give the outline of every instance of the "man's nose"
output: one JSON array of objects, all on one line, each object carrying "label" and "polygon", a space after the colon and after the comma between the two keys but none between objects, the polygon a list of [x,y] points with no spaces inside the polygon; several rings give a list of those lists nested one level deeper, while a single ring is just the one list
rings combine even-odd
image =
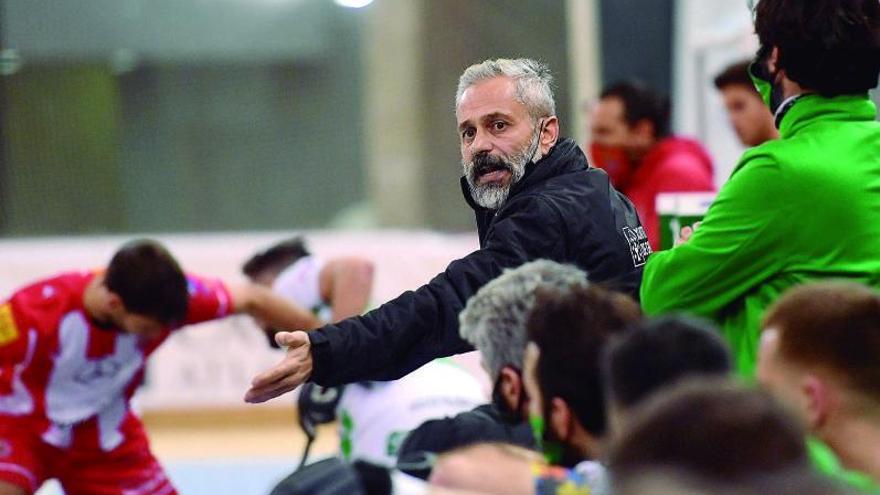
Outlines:
[{"label": "man's nose", "polygon": [[487,152],[493,150],[493,142],[490,133],[481,129],[477,129],[471,146],[472,155],[476,155],[482,152]]}]

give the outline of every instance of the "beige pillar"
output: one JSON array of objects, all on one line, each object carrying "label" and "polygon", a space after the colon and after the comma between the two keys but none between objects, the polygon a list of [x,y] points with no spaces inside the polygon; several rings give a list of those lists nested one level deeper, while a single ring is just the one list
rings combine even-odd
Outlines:
[{"label": "beige pillar", "polygon": [[584,103],[596,99],[601,89],[601,69],[598,0],[566,0],[566,15],[570,74],[571,114],[571,135],[583,148],[587,137],[586,116],[583,110]]},{"label": "beige pillar", "polygon": [[365,147],[369,197],[381,226],[424,227],[426,218],[425,183],[424,177],[426,164],[423,126],[424,98],[421,90],[424,29],[423,0],[380,0],[368,7],[366,27],[364,34],[365,108]]}]

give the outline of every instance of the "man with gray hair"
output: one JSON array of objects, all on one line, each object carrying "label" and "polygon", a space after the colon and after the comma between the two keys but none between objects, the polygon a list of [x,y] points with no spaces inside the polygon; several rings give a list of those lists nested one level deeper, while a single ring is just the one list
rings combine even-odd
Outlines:
[{"label": "man with gray hair", "polygon": [[[457,110],[461,105],[466,91],[477,83],[503,76],[511,77],[516,81],[514,88],[515,98],[524,105],[532,124],[536,127],[534,135],[529,138],[526,147],[510,150],[506,160],[500,156],[486,153],[478,153],[467,157],[462,153],[463,176],[467,181],[472,199],[480,206],[496,211],[507,198],[512,185],[524,178],[526,165],[531,162],[537,162],[542,156],[539,144],[544,121],[555,115],[555,104],[551,87],[552,78],[545,65],[531,60],[501,60],[470,66],[460,78],[455,102]],[[475,136],[475,129],[461,129],[463,147],[466,140],[473,140]],[[500,170],[501,178],[493,180],[487,174]],[[474,133],[473,137],[466,137],[467,132]],[[559,127],[554,118],[553,125]]]},{"label": "man with gray hair", "polygon": [[397,379],[435,358],[472,350],[471,345],[460,337],[458,315],[470,297],[505,270],[539,258],[572,264],[588,272],[593,280],[636,296],[640,285],[642,266],[651,250],[632,204],[612,187],[605,172],[589,167],[585,155],[572,140],[560,138],[549,70],[543,64],[527,59],[509,60],[488,60],[467,69],[461,77],[456,97],[456,109],[463,169],[462,188],[466,200],[475,212],[481,249],[450,263],[447,269],[422,288],[410,291],[368,313],[308,332],[278,333],[275,341],[289,348],[283,362],[256,377],[245,397],[248,402],[261,402],[290,391],[307,379],[325,386],[361,381]]},{"label": "man with gray hair", "polygon": [[503,274],[486,284],[471,298],[459,316],[459,332],[462,338],[475,347],[482,354],[482,365],[489,375],[496,389],[500,388],[506,405],[499,404],[502,408],[517,412],[521,411],[522,391],[518,382],[510,377],[520,374],[526,342],[526,322],[535,302],[535,292],[538,288],[553,289],[563,292],[574,286],[587,286],[587,273],[573,266],[542,259],[526,263],[515,269],[506,269]]},{"label": "man with gray hair", "polygon": [[484,286],[471,298],[459,316],[461,337],[475,347],[482,354],[482,364],[493,382],[492,402],[452,417],[427,421],[409,434],[399,452],[398,467],[410,474],[426,478],[430,471],[430,454],[438,454],[477,442],[503,442],[528,447],[534,447],[534,438],[527,420],[527,399],[522,378],[523,358],[527,340],[526,323],[534,305],[537,289],[567,293],[574,287],[588,286],[587,274],[572,265],[565,265],[547,260],[538,260],[521,265],[515,269],[508,269],[501,275]]}]

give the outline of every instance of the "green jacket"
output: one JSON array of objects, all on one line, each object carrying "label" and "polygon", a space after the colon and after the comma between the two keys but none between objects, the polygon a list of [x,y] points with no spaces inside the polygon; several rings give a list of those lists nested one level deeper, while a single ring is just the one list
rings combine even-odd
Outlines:
[{"label": "green jacket", "polygon": [[866,96],[842,96],[829,99],[809,94],[797,101],[783,118],[780,127],[781,138],[746,151],[705,216],[700,227],[687,243],[673,249],[652,254],[647,261],[640,293],[644,312],[651,315],[673,312],[685,312],[709,318],[719,324],[734,353],[738,369],[744,376],[754,376],[761,319],[767,307],[790,287],[813,279],[844,278],[880,286],[880,122],[875,121],[877,108]]},{"label": "green jacket", "polygon": [[835,454],[826,444],[814,437],[808,437],[806,443],[809,458],[817,471],[823,475],[852,488],[858,492],[876,495],[880,494],[880,482],[871,478],[867,474],[856,471],[848,470],[841,465],[839,460]]}]

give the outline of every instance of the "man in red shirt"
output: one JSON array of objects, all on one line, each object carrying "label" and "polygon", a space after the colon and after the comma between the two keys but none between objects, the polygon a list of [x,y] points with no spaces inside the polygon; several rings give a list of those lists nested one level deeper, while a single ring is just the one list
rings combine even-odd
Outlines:
[{"label": "man in red shirt", "polygon": [[128,243],[117,251],[106,270],[66,273],[40,281],[18,290],[0,305],[0,495],[32,494],[48,479],[57,477],[67,495],[175,494],[175,490],[152,453],[141,422],[130,410],[129,401],[143,379],[145,359],[174,331],[183,326],[245,312],[281,328],[304,329],[318,323],[312,315],[283,301],[265,288],[251,284],[229,286],[217,280],[184,274],[170,253],[155,241],[141,240]]},{"label": "man in red shirt", "polygon": [[711,158],[699,143],[693,140],[669,135],[669,105],[667,100],[642,84],[633,82],[620,82],[605,88],[593,110],[591,118],[591,143],[590,154],[594,165],[606,171],[615,187],[626,195],[634,204],[653,250],[658,250],[660,246],[659,221],[655,204],[658,193],[675,192],[715,192]]}]

